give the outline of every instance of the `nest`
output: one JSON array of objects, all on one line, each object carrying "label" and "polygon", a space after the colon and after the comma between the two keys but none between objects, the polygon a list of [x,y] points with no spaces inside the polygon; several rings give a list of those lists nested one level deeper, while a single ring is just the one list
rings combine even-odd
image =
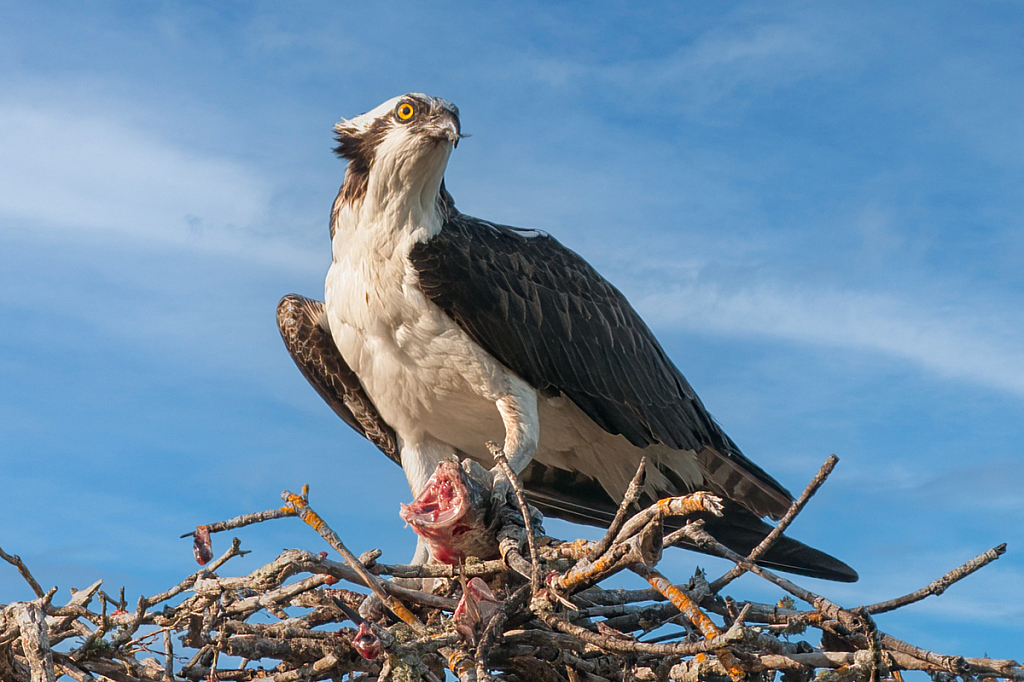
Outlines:
[{"label": "nest", "polygon": [[[497,529],[501,558],[458,565],[384,565],[377,550],[355,557],[309,504],[308,494],[283,493],[287,506],[204,526],[192,533],[202,569],[163,593],[141,597],[133,608],[103,591],[99,582],[76,592],[63,607],[52,602],[56,587],[45,593],[18,556],[0,555],[21,572],[39,598],[0,606],[0,681],[45,682],[62,676],[83,682],[172,682],[210,680],[441,680],[453,675],[461,681],[508,680],[562,682],[701,680],[771,680],[780,672],[786,681],[900,679],[900,671],[921,670],[938,680],[989,678],[1024,680],[1024,671],[1016,661],[967,658],[924,650],[877,629],[873,616],[932,596],[1001,556],[1006,545],[991,549],[913,593],[877,604],[847,609],[755,564],[821,485],[837,461],[831,457],[773,532],[747,556],[739,556],[719,543],[695,520],[667,533],[662,520],[713,507],[715,500],[705,493],[664,500],[633,515],[642,466],[610,529],[600,542],[561,542],[537,532],[513,473],[506,469],[520,509]],[[238,539],[212,563],[211,534],[292,515],[301,517],[339,553],[344,561],[329,560],[327,553],[290,549],[246,576],[226,577],[229,560],[245,554]],[[678,585],[658,570],[662,548],[684,538],[735,563],[728,573],[710,582],[701,572]],[[744,571],[754,573],[792,595],[776,604],[757,603],[724,595],[725,588]],[[613,589],[606,585],[620,571],[633,571],[651,584],[648,590]]]}]

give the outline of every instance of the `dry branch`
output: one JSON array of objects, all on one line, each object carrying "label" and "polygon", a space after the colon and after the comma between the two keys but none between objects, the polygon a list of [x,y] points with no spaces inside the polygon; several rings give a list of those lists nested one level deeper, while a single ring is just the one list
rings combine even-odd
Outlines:
[{"label": "dry branch", "polygon": [[[677,532],[734,561],[735,568],[709,585],[699,571],[687,584],[674,584],[657,569],[663,543],[662,517],[715,508],[706,494],[664,500],[632,515],[637,494],[627,494],[614,525],[600,542],[561,542],[511,525],[498,529],[502,559],[470,562],[462,566],[379,564],[379,551],[356,557],[310,507],[306,490],[300,495],[285,494],[287,506],[200,527],[194,538],[276,518],[300,516],[344,556],[344,563],[327,559],[327,553],[291,549],[245,575],[220,575],[231,560],[244,554],[237,538],[221,557],[162,593],[140,598],[132,610],[123,595],[111,600],[97,583],[75,592],[63,607],[51,603],[55,590],[44,592],[21,560],[0,550],[0,557],[16,567],[38,598],[0,606],[0,679],[4,682],[48,682],[59,676],[84,682],[180,682],[204,680],[443,680],[448,668],[461,681],[508,680],[562,682],[767,679],[776,671],[797,682],[831,670],[829,680],[878,680],[904,670],[923,670],[937,678],[1024,680],[1024,671],[1016,661],[964,658],[927,651],[878,630],[870,617],[936,594],[1000,557],[1006,545],[989,550],[917,591],[886,602],[848,609],[753,564],[778,534],[773,534],[746,558],[730,552],[693,521]],[[750,570],[809,604],[809,611],[731,599],[720,592],[733,576]],[[653,588],[628,591],[603,587],[610,576],[626,568],[649,580]],[[831,457],[779,527],[791,520],[821,484],[835,463]],[[510,469],[504,468],[513,491],[522,494]],[[530,514],[523,501],[521,510],[528,529]],[[633,481],[638,491],[644,467]],[[297,543],[311,538],[297,533]]]}]

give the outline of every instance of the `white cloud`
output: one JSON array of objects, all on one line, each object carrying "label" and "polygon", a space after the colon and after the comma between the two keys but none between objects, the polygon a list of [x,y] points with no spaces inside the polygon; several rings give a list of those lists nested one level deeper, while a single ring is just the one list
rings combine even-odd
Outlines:
[{"label": "white cloud", "polygon": [[273,184],[237,159],[226,158],[183,147],[161,138],[160,132],[120,121],[109,103],[94,112],[45,104],[8,103],[0,106],[0,129],[5,131],[5,142],[0,147],[0,216],[6,217],[0,229],[13,230],[38,229],[40,238],[90,237],[126,239],[138,244],[152,243],[237,256],[299,268],[311,259],[300,249],[262,232],[269,215]]},{"label": "white cloud", "polygon": [[737,335],[761,335],[801,343],[876,352],[907,360],[943,375],[1024,395],[1024,349],[1019,328],[997,328],[990,320],[1007,318],[997,313],[915,302],[888,295],[833,289],[814,290],[798,285],[762,285],[730,290],[715,283],[692,283],[681,284],[661,293],[652,293],[637,299],[638,308],[657,324]]},{"label": "white cloud", "polygon": [[[629,108],[672,105],[671,112],[685,111],[688,116],[710,126],[733,121],[746,107],[760,105],[767,95],[812,78],[835,78],[836,71],[857,63],[859,58],[875,49],[873,38],[864,35],[864,27],[834,8],[829,11],[778,9],[753,11],[744,10],[728,13],[714,28],[696,33],[689,27],[657,34],[643,53],[572,50],[556,53],[531,54],[515,61],[487,67],[516,72],[516,79],[538,82],[560,90],[584,87],[588,93],[602,93],[603,97]],[[667,6],[664,21],[671,23],[677,11]]]},{"label": "white cloud", "polygon": [[0,209],[10,215],[72,226],[77,229],[112,229],[145,236],[154,232],[188,231],[190,224],[207,223],[221,226],[250,224],[265,204],[262,183],[238,164],[178,150],[160,141],[157,135],[119,124],[110,118],[42,107],[11,105],[0,108],[0,123],[9,140],[0,150],[6,191],[0,200]]}]

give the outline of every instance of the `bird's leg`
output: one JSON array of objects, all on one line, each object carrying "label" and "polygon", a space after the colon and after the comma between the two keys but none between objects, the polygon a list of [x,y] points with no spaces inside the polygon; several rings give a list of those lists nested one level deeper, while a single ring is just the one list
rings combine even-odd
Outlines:
[{"label": "bird's leg", "polygon": [[[524,382],[518,380],[512,382],[507,393],[496,400],[496,405],[505,427],[505,441],[502,449],[509,466],[518,476],[532,459],[535,453],[539,438],[539,423],[536,391]],[[507,479],[499,467],[495,466],[491,471],[494,483],[491,496],[500,501],[504,500],[510,489]]]}]

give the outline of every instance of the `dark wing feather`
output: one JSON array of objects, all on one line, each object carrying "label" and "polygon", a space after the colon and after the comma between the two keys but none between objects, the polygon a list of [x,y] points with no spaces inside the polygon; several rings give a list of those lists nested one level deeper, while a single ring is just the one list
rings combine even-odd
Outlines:
[{"label": "dark wing feather", "polygon": [[[535,461],[529,464],[520,476],[528,500],[544,514],[583,524],[607,527],[615,516],[618,506],[597,482],[581,474],[547,466]],[[821,551],[782,535],[756,563],[762,566],[817,578],[847,582],[856,582],[858,574],[843,562]],[[734,551],[745,556],[767,536],[772,528],[746,508],[726,499],[722,517],[705,514],[687,517],[686,522],[701,518],[710,534]],[[708,553],[705,549],[685,538],[677,544],[690,550]],[[651,496],[643,493],[638,502],[640,508],[644,508],[657,501]],[[666,532],[681,527],[680,519],[669,518],[665,520]]]},{"label": "dark wing feather", "polygon": [[788,508],[792,497],[777,481],[744,456],[711,418],[698,397],[624,296],[579,256],[545,233],[494,224],[457,213],[446,194],[446,218],[439,234],[415,246],[409,254],[424,293],[491,355],[547,396],[564,394],[608,433],[621,435],[638,448],[661,443],[677,450],[696,452],[709,488],[744,505],[759,516],[781,517]]},{"label": "dark wing feather", "polygon": [[282,297],[277,310],[277,319],[280,332],[288,351],[303,375],[333,410],[350,426],[373,443],[392,460],[400,464],[400,460],[395,432],[381,417],[365,392],[358,378],[341,356],[327,327],[322,303],[293,294]]},{"label": "dark wing feather", "polygon": [[[546,234],[495,225],[458,214],[446,223],[440,234],[415,246],[410,255],[424,292],[490,353],[543,393],[567,395],[609,432],[622,435],[639,448],[658,443],[689,451],[722,439],[684,378],[675,369],[645,325],[619,291],[598,275],[586,262]],[[674,413],[672,421],[665,419],[666,408]]]}]

